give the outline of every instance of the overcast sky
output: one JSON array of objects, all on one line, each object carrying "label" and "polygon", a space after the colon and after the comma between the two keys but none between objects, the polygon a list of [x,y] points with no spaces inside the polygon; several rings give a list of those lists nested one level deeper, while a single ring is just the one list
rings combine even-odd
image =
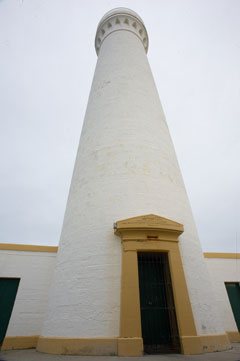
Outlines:
[{"label": "overcast sky", "polygon": [[240,252],[240,42],[240,1],[228,0],[128,0],[0,0],[0,120],[1,124],[0,141],[1,162],[0,203],[0,243],[44,244],[54,245],[58,243],[80,134],[97,57],[94,48],[94,41],[97,25],[104,13],[115,7],[129,7],[142,17],[149,35],[149,49],[148,56],[175,147],[204,251],[227,252]]}]

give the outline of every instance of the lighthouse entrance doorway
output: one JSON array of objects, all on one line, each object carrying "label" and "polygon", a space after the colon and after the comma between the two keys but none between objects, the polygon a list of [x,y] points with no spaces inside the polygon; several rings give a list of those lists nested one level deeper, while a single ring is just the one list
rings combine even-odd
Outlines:
[{"label": "lighthouse entrance doorway", "polygon": [[150,354],[173,352],[180,352],[180,345],[176,315],[173,294],[168,255],[167,253],[159,252],[138,252],[138,259],[139,286],[140,298],[141,321],[142,331],[142,335],[144,347],[144,352]]}]

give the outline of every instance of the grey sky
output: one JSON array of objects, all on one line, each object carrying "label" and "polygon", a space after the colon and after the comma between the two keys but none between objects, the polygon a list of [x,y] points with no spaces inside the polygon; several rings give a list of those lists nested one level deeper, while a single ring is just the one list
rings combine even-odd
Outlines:
[{"label": "grey sky", "polygon": [[150,43],[148,57],[174,143],[204,251],[229,252],[240,252],[240,159],[240,20],[240,1],[228,0],[147,0],[143,1],[93,0],[0,0],[0,117],[1,127],[0,140],[1,154],[0,215],[1,219],[0,242],[56,245],[59,239],[75,157],[97,57],[94,48],[94,40],[97,24],[106,11],[119,6],[131,8],[141,16],[148,31]]}]

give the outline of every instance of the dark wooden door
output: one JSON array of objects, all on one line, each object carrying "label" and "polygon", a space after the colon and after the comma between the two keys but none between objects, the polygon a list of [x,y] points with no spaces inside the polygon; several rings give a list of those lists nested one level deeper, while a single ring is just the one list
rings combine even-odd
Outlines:
[{"label": "dark wooden door", "polygon": [[149,353],[180,352],[180,345],[173,296],[168,257],[168,253],[146,253],[138,253],[139,286],[140,292],[140,302],[141,314],[142,334],[145,353]]},{"label": "dark wooden door", "polygon": [[240,331],[240,287],[238,282],[229,282],[225,283],[229,299],[232,309],[234,316],[238,329],[239,333]]},{"label": "dark wooden door", "polygon": [[14,304],[19,284],[20,279],[16,278],[0,278],[0,348],[2,344],[7,331],[8,325],[10,319]]}]

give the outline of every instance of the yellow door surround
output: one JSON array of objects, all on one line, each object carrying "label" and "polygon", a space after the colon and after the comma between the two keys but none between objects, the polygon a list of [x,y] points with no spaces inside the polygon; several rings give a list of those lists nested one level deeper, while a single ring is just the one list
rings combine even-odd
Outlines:
[{"label": "yellow door surround", "polygon": [[151,214],[127,219],[116,222],[115,227],[115,234],[121,237],[122,243],[122,268],[121,291],[120,328],[120,338],[125,341],[126,347],[123,352],[119,352],[118,354],[129,356],[128,350],[131,351],[131,355],[141,355],[143,348],[143,344],[142,340],[138,272],[137,252],[166,252],[168,253],[176,313],[181,346],[181,352],[184,354],[197,354],[205,352],[219,351],[230,347],[229,340],[226,334],[218,335],[206,335],[198,336],[196,330],[181,259],[178,243],[178,238],[184,231],[183,225],[168,219]]}]

